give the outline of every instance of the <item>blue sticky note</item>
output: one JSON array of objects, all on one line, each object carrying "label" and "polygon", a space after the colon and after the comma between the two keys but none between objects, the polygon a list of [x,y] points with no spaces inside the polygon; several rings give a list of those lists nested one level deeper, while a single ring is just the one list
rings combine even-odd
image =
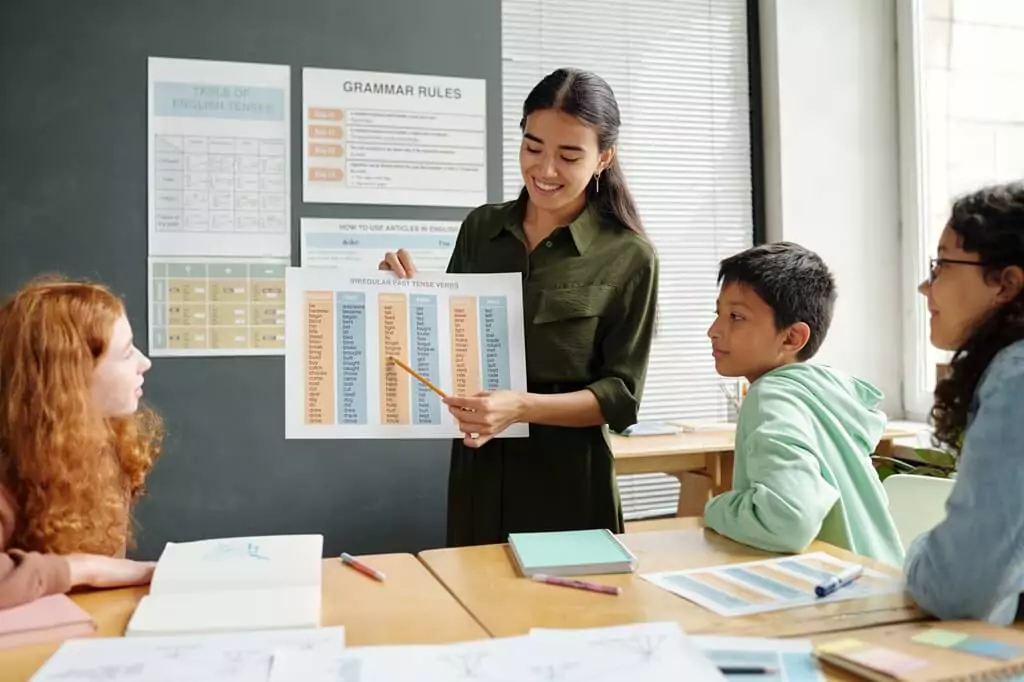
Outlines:
[{"label": "blue sticky note", "polygon": [[977,655],[1000,660],[1012,660],[1024,656],[1024,649],[997,641],[972,637],[952,646],[953,649]]}]

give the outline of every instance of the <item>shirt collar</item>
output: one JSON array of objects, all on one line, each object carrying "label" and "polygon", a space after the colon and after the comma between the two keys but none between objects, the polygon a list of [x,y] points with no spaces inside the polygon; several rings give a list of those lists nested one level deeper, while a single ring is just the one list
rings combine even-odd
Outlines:
[{"label": "shirt collar", "polygon": [[[568,227],[579,256],[583,255],[600,230],[600,221],[595,208],[589,204],[584,210]],[[525,243],[525,235],[523,231],[523,224],[527,199],[525,188],[519,198],[510,204],[506,219],[502,221],[495,221],[490,235],[490,239],[495,239],[504,231],[508,231]]]}]

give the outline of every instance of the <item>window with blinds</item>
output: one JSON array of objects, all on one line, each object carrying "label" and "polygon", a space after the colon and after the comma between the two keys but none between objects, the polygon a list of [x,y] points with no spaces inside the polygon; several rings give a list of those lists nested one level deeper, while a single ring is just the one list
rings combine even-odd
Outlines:
[{"label": "window with blinds", "polygon": [[[727,419],[730,405],[714,367],[705,331],[713,318],[718,260],[750,246],[753,238],[747,22],[746,0],[621,0],[603,3],[587,0],[502,0],[504,191],[507,199],[516,198],[522,186],[519,162],[521,105],[532,87],[547,73],[564,66],[591,70],[607,80],[616,94],[623,119],[618,152],[648,233],[660,256],[660,280],[658,321],[640,419]],[[656,474],[619,478],[627,518],[674,512],[678,481]]]}]

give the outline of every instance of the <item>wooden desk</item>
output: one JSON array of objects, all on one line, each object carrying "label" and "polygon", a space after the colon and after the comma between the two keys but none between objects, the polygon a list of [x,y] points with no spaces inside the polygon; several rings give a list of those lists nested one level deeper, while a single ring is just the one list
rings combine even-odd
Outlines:
[{"label": "wooden desk", "polygon": [[[494,637],[525,634],[533,627],[562,628],[585,628],[654,621],[676,621],[689,633],[778,637],[807,635],[924,619],[923,614],[900,594],[847,601],[739,618],[725,618],[663,590],[633,574],[601,576],[601,582],[623,587],[622,595],[615,597],[536,583],[517,575],[511,554],[506,544],[425,551],[419,558]],[[638,556],[642,573],[703,567],[769,558],[769,554],[734,543],[716,534],[697,527],[697,520],[675,520],[681,529],[621,535],[626,545]],[[856,560],[890,573],[894,570],[823,543],[815,543],[808,551],[823,551],[846,560]]]},{"label": "wooden desk", "polygon": [[[338,559],[325,559],[322,568],[322,626],[345,625],[347,643],[352,646],[394,644],[443,643],[487,638],[488,634],[412,554],[389,554],[364,557],[366,562],[386,574],[387,581],[379,583],[345,566]],[[72,596],[74,600],[94,617],[100,636],[121,636],[139,600],[148,592],[148,588],[131,588],[84,593]],[[58,643],[0,651],[0,678],[5,682],[26,682],[58,647]]]},{"label": "wooden desk", "polygon": [[[733,472],[735,432],[723,430],[660,436],[626,437],[612,434],[610,440],[617,474],[663,473],[679,478],[681,486],[676,517],[702,516],[705,504],[712,497],[731,489]],[[876,449],[878,455],[892,456],[894,450],[893,439],[915,435],[912,431],[890,428],[885,431]]]},{"label": "wooden desk", "polygon": [[346,643],[350,646],[445,643],[487,638],[488,634],[412,554],[389,554],[364,557],[367,564],[385,573],[388,580],[379,583],[344,565],[337,559],[323,561],[322,625],[344,625],[346,629]]}]

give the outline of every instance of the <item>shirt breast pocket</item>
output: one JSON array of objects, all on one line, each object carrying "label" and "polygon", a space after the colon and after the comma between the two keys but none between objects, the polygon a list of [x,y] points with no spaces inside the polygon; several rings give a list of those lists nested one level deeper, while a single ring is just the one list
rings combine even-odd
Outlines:
[{"label": "shirt breast pocket", "polygon": [[542,375],[563,380],[590,380],[589,371],[598,349],[600,323],[615,295],[615,288],[608,285],[592,285],[572,288],[543,290],[539,293],[535,310],[527,332],[528,365]]}]

